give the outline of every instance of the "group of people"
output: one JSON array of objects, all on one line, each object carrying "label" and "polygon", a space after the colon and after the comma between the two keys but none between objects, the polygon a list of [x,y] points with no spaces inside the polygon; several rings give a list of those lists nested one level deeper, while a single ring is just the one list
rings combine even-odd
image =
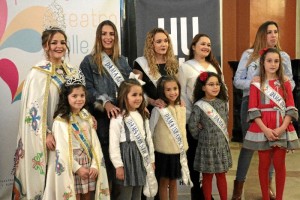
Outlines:
[{"label": "group of people", "polygon": [[[219,193],[222,200],[227,200],[227,188],[226,173],[232,166],[232,161],[229,144],[230,139],[227,131],[228,113],[228,93],[221,67],[211,51],[211,39],[205,34],[197,34],[190,45],[188,60],[180,66],[174,54],[171,40],[167,31],[157,27],[147,33],[144,49],[144,56],[137,58],[131,68],[124,56],[120,54],[118,33],[115,25],[107,19],[98,25],[93,51],[84,58],[78,69],[67,63],[65,59],[69,51],[66,34],[60,28],[52,27],[42,33],[42,43],[46,58],[32,68],[25,82],[22,95],[18,141],[14,161],[14,174],[13,199],[101,199],[136,200],[156,196],[155,200],[178,199],[177,180],[182,179],[185,184],[191,186],[191,200],[212,199],[212,177],[216,176]],[[278,41],[279,31],[276,22],[268,21],[260,26],[253,46],[243,54],[234,81],[236,88],[243,89],[242,116],[243,133],[246,137],[240,155],[232,200],[241,199],[244,181],[254,150],[259,150],[259,175],[263,199],[268,200],[275,196],[270,196],[268,171],[276,171],[276,199],[282,199],[285,179],[285,151],[300,148],[299,141],[291,122],[292,118],[297,119],[297,110],[294,105],[292,90],[294,86],[289,56],[281,50]]]}]

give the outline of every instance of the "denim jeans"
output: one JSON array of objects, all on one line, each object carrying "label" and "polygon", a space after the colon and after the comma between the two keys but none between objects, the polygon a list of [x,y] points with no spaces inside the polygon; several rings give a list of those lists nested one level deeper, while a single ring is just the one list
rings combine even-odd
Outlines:
[{"label": "denim jeans", "polygon": [[[239,181],[245,181],[248,170],[253,156],[254,151],[249,149],[241,148],[239,156],[238,161],[236,176],[236,180]],[[243,97],[241,105],[241,123],[243,138],[244,140],[247,131],[249,127],[249,123],[247,122],[248,104],[249,100],[249,96],[245,96],[247,97]],[[272,163],[270,167],[269,174],[270,178],[272,178],[274,169],[274,168]]]}]

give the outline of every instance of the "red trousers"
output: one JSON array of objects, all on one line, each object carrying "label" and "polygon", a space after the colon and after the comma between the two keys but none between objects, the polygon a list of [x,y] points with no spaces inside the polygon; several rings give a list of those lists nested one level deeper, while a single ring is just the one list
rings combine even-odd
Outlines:
[{"label": "red trousers", "polygon": [[[212,183],[213,175],[215,174],[210,173],[203,173],[202,176],[203,174],[202,184],[205,200],[211,200],[212,188]],[[217,180],[217,187],[220,195],[220,199],[223,200],[227,200],[227,183],[226,179],[225,172],[223,173],[216,173],[215,175]]]},{"label": "red trousers", "polygon": [[273,161],[273,163],[275,171],[275,175],[276,179],[275,178],[276,186],[276,200],[282,200],[286,176],[285,160],[286,154],[286,149],[284,149],[277,147],[273,147],[272,149],[263,151],[258,151],[259,159],[259,177],[261,188],[263,200],[268,200],[270,199],[269,194],[269,170],[271,162]]}]

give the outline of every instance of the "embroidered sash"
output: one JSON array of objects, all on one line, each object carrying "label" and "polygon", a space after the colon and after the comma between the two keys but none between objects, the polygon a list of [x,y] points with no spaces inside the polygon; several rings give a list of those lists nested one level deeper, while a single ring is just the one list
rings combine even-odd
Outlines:
[{"label": "embroidered sash", "polygon": [[184,149],[184,148],[181,135],[180,130],[177,123],[174,119],[172,115],[168,109],[166,108],[164,108],[160,109],[154,108],[158,110],[163,119],[165,123],[169,129],[173,138],[178,146],[180,150],[180,162],[182,169],[181,168],[182,175],[182,179],[185,184],[190,186],[193,187],[193,184],[190,178],[190,174],[187,162],[186,153]]},{"label": "embroidered sash", "polygon": [[278,92],[268,85],[265,85],[264,88],[259,87],[261,86],[259,82],[253,82],[252,84],[256,87],[264,94],[274,102],[281,110],[281,111],[285,111],[286,109],[285,101],[284,100],[280,94]]},{"label": "embroidered sash", "polygon": [[[73,134],[87,155],[90,162],[93,157],[91,145],[88,140],[87,136],[84,134],[82,129],[79,125],[75,118],[75,116],[72,116],[71,124],[71,127]],[[84,116],[86,114],[81,112],[80,113],[80,117]]]},{"label": "embroidered sash", "polygon": [[219,127],[227,141],[228,143],[229,141],[227,127],[226,123],[224,121],[216,110],[208,103],[202,100],[200,100],[195,103],[201,110],[203,110],[206,115]]},{"label": "embroidered sash", "polygon": [[102,57],[102,64],[104,67],[108,72],[114,81],[117,85],[119,88],[120,84],[124,81],[124,79],[121,73],[118,68],[118,67],[115,66],[115,65],[109,57],[105,52],[103,52],[101,53]]},{"label": "embroidered sash", "polygon": [[157,182],[154,171],[151,164],[150,156],[147,145],[145,141],[140,133],[140,131],[137,126],[135,122],[131,116],[127,116],[124,120],[130,132],[134,135],[135,141],[140,153],[143,158],[143,163],[145,168],[147,172],[146,181],[146,185],[144,186],[143,193],[148,197],[153,197],[156,195],[158,188]]},{"label": "embroidered sash", "polygon": [[157,87],[157,83],[158,79],[162,76],[160,75],[162,74],[158,73],[157,77],[155,77],[152,75],[150,75],[150,69],[147,61],[145,57],[138,57],[135,61],[138,63],[143,70],[144,72],[149,78],[155,86],[156,87]]}]

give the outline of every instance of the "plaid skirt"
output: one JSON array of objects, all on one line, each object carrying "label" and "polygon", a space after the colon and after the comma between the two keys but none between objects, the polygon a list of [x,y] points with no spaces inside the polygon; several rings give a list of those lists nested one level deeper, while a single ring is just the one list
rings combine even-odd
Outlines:
[{"label": "plaid skirt", "polygon": [[[95,191],[96,180],[91,178],[83,180],[84,179],[81,179],[79,175],[75,174],[74,175],[75,190],[76,194],[85,194],[89,192],[90,191]],[[83,149],[73,149],[73,156],[74,160],[78,162],[82,167],[90,167],[91,163],[89,162],[87,154],[85,153]]]}]

